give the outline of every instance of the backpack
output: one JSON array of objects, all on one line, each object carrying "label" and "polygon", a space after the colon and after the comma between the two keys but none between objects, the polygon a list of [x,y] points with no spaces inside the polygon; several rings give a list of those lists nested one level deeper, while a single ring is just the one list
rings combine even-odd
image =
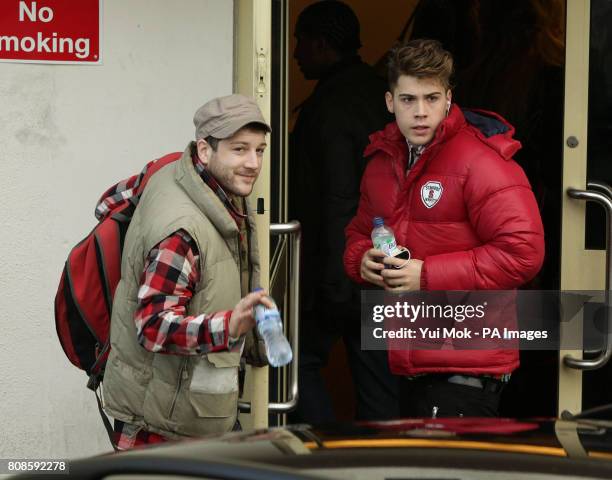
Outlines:
[{"label": "backpack", "polygon": [[110,323],[114,293],[121,277],[121,256],[126,233],[139,199],[150,177],[163,167],[181,158],[182,153],[171,153],[157,160],[149,166],[133,197],[119,204],[105,215],[87,236],[72,249],[66,261],[55,298],[55,321],[57,333],[63,349],[70,362],[86,373],[89,378],[87,386],[96,393],[99,408],[113,445],[109,420],[103,413],[100,399],[97,392],[104,375],[104,370],[110,349]]}]

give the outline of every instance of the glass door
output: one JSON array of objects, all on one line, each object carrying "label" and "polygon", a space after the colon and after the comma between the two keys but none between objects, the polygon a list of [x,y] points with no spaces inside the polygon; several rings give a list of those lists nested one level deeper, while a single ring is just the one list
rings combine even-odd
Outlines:
[{"label": "glass door", "polygon": [[[563,182],[561,262],[561,290],[609,290],[609,221],[606,217],[606,210],[612,207],[609,186],[612,180],[612,168],[609,157],[612,151],[612,117],[610,113],[612,106],[612,56],[612,0],[567,0],[567,11]],[[612,398],[609,381],[599,384],[609,374],[609,328],[604,320],[599,348],[591,351],[573,348],[559,351],[559,370],[558,412],[568,411],[576,413],[584,409],[610,402]],[[571,322],[561,322],[562,345],[581,345],[584,328],[580,317]]]}]

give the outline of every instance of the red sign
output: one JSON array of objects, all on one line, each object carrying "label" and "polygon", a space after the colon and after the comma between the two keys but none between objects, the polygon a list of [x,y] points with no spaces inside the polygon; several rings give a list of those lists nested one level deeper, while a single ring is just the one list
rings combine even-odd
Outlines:
[{"label": "red sign", "polygon": [[67,63],[100,63],[100,35],[101,9],[100,0],[0,0],[0,61],[8,62]]}]

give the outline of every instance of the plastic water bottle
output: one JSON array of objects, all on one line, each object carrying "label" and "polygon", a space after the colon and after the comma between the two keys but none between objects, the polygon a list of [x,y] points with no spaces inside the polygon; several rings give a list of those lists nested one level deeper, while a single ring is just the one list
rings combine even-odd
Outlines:
[{"label": "plastic water bottle", "polygon": [[372,231],[371,236],[374,248],[378,249],[384,252],[386,256],[394,256],[401,252],[400,251],[397,246],[393,231],[390,227],[386,226],[382,217],[374,217],[373,222],[374,227]]},{"label": "plastic water bottle", "polygon": [[268,308],[261,304],[254,307],[254,315],[258,331],[265,343],[266,353],[270,365],[274,367],[280,367],[288,364],[292,359],[293,354],[290,346],[283,332],[281,317],[276,305],[272,308]]}]

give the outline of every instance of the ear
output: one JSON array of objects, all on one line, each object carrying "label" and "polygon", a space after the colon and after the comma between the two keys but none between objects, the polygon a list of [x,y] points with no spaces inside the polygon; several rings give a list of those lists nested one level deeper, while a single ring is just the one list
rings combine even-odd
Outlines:
[{"label": "ear", "polygon": [[318,36],[313,38],[312,45],[314,50],[316,51],[323,52],[328,50],[329,49],[329,45],[326,39],[322,36]]},{"label": "ear", "polygon": [[450,89],[446,92],[446,116],[448,116],[450,112],[451,108],[452,96]]},{"label": "ear", "polygon": [[212,149],[210,145],[203,139],[199,139],[196,144],[197,146],[197,151],[198,157],[202,163],[206,166],[208,166],[209,160],[212,153]]},{"label": "ear", "polygon": [[389,91],[388,90],[385,94],[385,100],[388,111],[393,114],[394,113],[393,98],[393,94]]}]

